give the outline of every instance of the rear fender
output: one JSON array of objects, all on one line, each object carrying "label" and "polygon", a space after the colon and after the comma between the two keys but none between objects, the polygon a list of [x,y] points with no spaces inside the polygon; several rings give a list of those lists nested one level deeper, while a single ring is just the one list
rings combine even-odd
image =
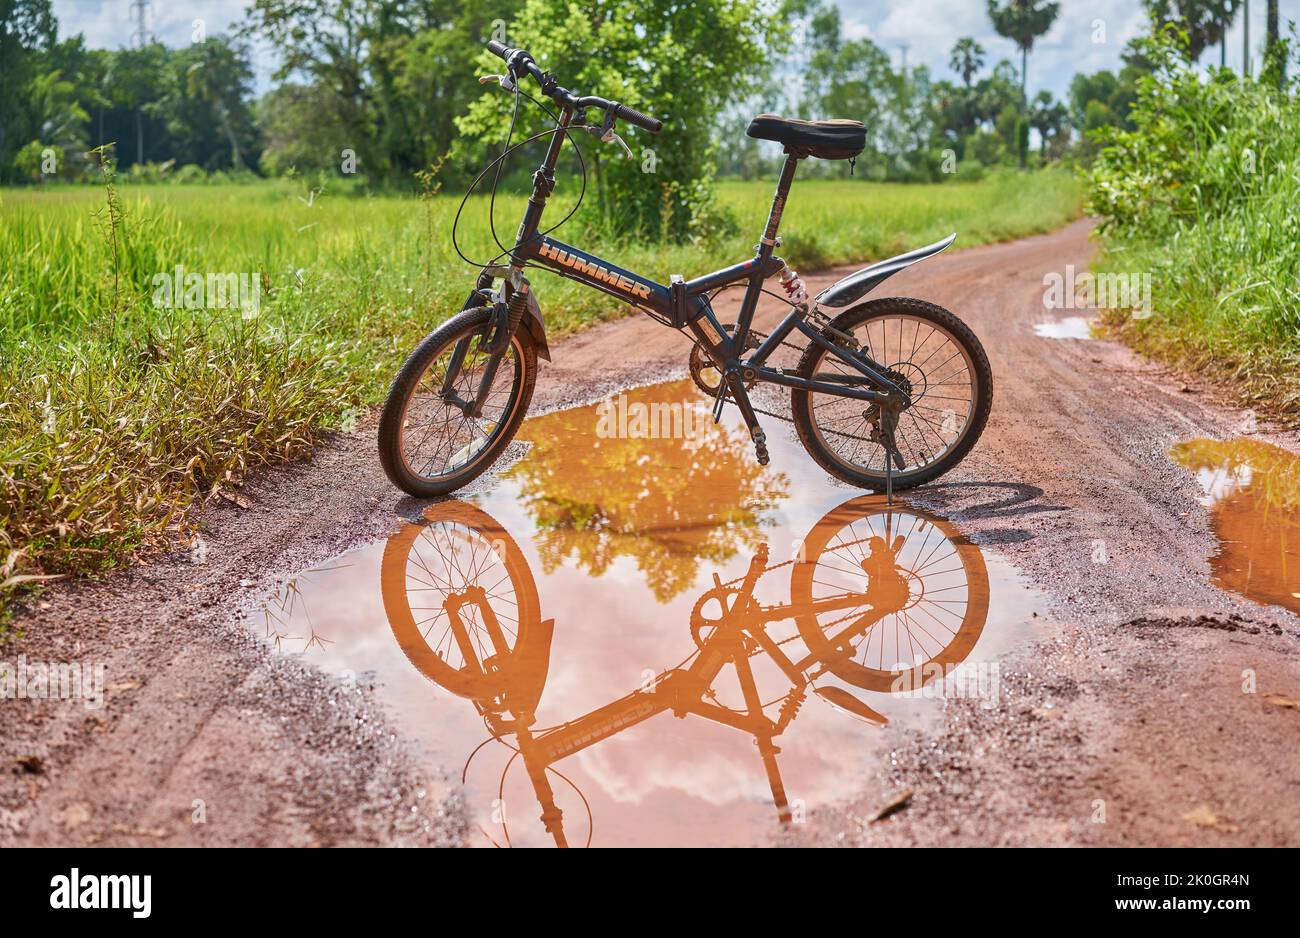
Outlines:
[{"label": "rear fender", "polygon": [[868,266],[838,281],[816,297],[815,305],[820,308],[843,308],[854,302],[872,290],[890,276],[918,262],[941,252],[950,246],[956,239],[955,233],[940,241]]}]

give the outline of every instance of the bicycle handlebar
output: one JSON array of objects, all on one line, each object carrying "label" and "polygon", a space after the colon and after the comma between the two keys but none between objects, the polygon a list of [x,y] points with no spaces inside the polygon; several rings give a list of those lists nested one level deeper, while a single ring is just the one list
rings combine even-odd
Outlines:
[{"label": "bicycle handlebar", "polygon": [[653,134],[659,133],[663,126],[662,121],[620,103],[593,96],[577,98],[565,89],[558,86],[552,77],[543,72],[526,50],[509,48],[494,39],[487,42],[487,49],[505,61],[510,72],[518,81],[525,73],[532,75],[546,93],[558,104],[569,109],[579,109],[587,107],[600,107],[615,118],[642,128]]}]

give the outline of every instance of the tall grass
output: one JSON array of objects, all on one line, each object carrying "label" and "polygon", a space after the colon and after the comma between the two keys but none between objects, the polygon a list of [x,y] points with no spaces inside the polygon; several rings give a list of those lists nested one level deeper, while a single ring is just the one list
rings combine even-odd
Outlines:
[{"label": "tall grass", "polygon": [[1110,322],[1139,349],[1231,383],[1243,401],[1261,405],[1300,424],[1300,188],[1300,101],[1266,81],[1243,79],[1226,70],[1215,70],[1206,78],[1184,63],[1170,44],[1156,40],[1149,49],[1158,69],[1144,82],[1133,115],[1135,131],[1112,134],[1090,176],[1089,206],[1103,217],[1106,248],[1100,265],[1108,271],[1150,272],[1155,315],[1141,321],[1113,314]]},{"label": "tall grass", "polygon": [[[422,336],[459,308],[474,272],[450,247],[450,228],[460,199],[446,195],[420,199],[276,182],[261,185],[77,187],[0,191],[0,601],[27,577],[92,572],[119,564],[138,552],[190,538],[187,510],[196,497],[237,482],[250,468],[301,456],[324,431],[344,425],[357,410],[379,399],[399,362]],[[875,258],[956,230],[966,245],[1050,230],[1078,214],[1081,192],[1066,173],[1040,173],[932,187],[816,180],[797,186],[783,229],[786,256],[807,267]],[[741,231],[693,244],[600,243],[565,229],[556,234],[657,279],[704,272],[747,257],[766,217],[772,183],[724,183],[719,196],[737,217]],[[181,266],[185,272],[254,274],[264,288],[258,315],[235,309],[157,307],[153,302],[153,277]],[[601,294],[540,274],[534,277],[551,334],[560,335],[626,312]],[[465,211],[462,249],[476,260],[497,254],[486,221],[487,201],[476,198]],[[521,196],[497,198],[498,235],[510,237],[523,208]],[[576,193],[562,186],[551,209],[558,220]]]}]

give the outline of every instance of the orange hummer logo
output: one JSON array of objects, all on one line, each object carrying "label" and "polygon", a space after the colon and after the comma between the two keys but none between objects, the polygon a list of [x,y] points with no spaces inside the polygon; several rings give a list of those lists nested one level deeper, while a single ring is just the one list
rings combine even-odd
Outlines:
[{"label": "orange hummer logo", "polygon": [[540,248],[540,254],[544,257],[558,262],[592,278],[614,286],[639,298],[650,298],[650,287],[619,273],[611,271],[599,265],[588,262],[556,247],[547,241],[543,241]]}]

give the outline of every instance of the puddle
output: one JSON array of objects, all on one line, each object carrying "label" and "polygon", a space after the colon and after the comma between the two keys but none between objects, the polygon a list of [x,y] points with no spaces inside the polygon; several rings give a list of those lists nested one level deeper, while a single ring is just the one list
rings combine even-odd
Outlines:
[{"label": "puddle", "polygon": [[1090,339],[1094,337],[1092,332],[1093,320],[1084,317],[1072,316],[1057,320],[1045,321],[1034,325],[1034,331],[1037,336],[1058,339]]},{"label": "puddle", "polygon": [[1211,525],[1221,547],[1211,561],[1214,584],[1262,604],[1277,604],[1300,614],[1300,456],[1266,443],[1245,439],[1222,441],[1199,439],[1175,445],[1169,455],[1180,465],[1194,472],[1205,494],[1202,500],[1211,510]]},{"label": "puddle", "polygon": [[783,824],[854,795],[883,750],[879,727],[887,722],[919,725],[939,717],[943,695],[977,695],[986,706],[998,705],[997,657],[1036,634],[1031,614],[1041,603],[1005,562],[974,547],[955,526],[937,515],[833,484],[781,425],[768,428],[772,465],[760,468],[738,416],[713,426],[706,401],[687,381],[630,391],[610,407],[588,407],[532,418],[520,430],[532,449],[482,497],[436,504],[385,541],[360,547],[298,577],[269,600],[256,624],[281,650],[377,685],[382,698],[433,768],[463,769],[478,845],[740,845],[762,842]]}]

